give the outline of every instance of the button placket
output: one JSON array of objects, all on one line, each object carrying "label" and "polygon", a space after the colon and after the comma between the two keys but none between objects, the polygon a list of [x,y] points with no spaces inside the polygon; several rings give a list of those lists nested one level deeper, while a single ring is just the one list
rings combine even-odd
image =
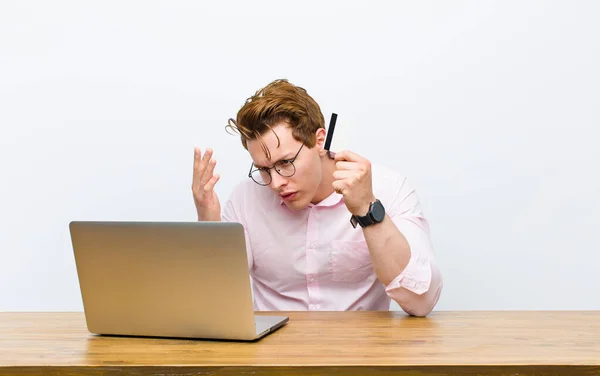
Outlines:
[{"label": "button placket", "polygon": [[306,251],[306,278],[308,298],[309,310],[317,310],[318,306],[320,290],[318,285],[316,273],[318,272],[318,259],[317,255],[318,239],[318,228],[316,208],[312,206],[308,218],[306,244],[307,242]]}]

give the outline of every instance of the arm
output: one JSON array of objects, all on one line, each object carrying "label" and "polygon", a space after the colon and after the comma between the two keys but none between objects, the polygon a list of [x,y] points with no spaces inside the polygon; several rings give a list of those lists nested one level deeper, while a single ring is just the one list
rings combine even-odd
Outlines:
[{"label": "arm", "polygon": [[386,286],[390,284],[406,267],[410,261],[411,253],[410,247],[405,237],[398,229],[389,216],[387,214],[383,222],[363,228],[363,233],[367,243],[375,272],[379,280]]},{"label": "arm", "polygon": [[[416,194],[405,180],[396,182],[397,190],[390,202],[385,203],[387,214],[382,222],[363,228],[363,233],[367,243],[375,272],[378,278],[386,287],[386,293],[399,304],[404,311],[411,315],[422,316],[429,314],[439,299],[442,287],[442,277],[435,263],[432,244],[430,240],[428,224],[422,213]],[[336,191],[344,196],[344,202],[351,213],[358,216],[364,216],[368,211],[371,202],[375,201],[372,186],[371,163],[353,152],[345,151],[335,155],[336,164],[333,186]]]},{"label": "arm", "polygon": [[379,279],[386,287],[386,292],[406,313],[417,316],[425,316],[432,311],[439,298],[442,288],[442,277],[439,269],[436,265],[429,233],[429,226],[421,211],[415,192],[404,181],[396,197],[390,204],[389,213],[381,223],[365,227],[363,231],[370,253],[374,269]]}]

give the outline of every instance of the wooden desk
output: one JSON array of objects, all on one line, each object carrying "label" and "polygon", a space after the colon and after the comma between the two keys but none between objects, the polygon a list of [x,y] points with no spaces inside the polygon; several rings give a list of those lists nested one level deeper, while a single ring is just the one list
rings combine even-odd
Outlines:
[{"label": "wooden desk", "polygon": [[600,375],[600,312],[526,312],[437,312],[426,318],[408,317],[399,312],[292,312],[287,326],[255,343],[94,336],[87,331],[82,313],[0,313],[0,375],[64,374],[69,375],[113,375],[122,374],[145,375],[318,375],[438,375],[453,374],[474,375],[478,374],[501,375]]}]

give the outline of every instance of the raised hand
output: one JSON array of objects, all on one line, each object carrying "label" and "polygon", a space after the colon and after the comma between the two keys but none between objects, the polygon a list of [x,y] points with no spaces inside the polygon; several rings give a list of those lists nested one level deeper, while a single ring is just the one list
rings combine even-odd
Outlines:
[{"label": "raised hand", "polygon": [[214,169],[217,161],[212,157],[213,151],[207,148],[203,156],[200,149],[197,146],[194,150],[194,164],[193,171],[192,190],[199,221],[220,221],[221,217],[221,212],[219,200],[213,188],[220,178],[219,174],[214,174]]}]

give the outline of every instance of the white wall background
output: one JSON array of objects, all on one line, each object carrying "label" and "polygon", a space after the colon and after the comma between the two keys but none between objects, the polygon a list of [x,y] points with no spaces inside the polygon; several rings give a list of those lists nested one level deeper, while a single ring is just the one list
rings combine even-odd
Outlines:
[{"label": "white wall background", "polygon": [[326,118],[337,111],[341,123],[351,120],[360,135],[349,141],[352,148],[375,162],[384,163],[407,175],[417,188],[432,228],[437,255],[445,278],[445,288],[437,310],[503,309],[600,309],[600,197],[600,130],[600,1],[305,1],[301,2],[255,1],[108,1],[39,1],[2,1],[0,9],[0,310],[82,310],[68,227],[70,220],[196,220],[190,187],[194,146],[214,147],[222,179],[216,188],[223,201],[245,173],[250,159],[236,137],[228,135],[223,128],[249,95],[275,78],[286,78],[306,88],[321,105]]}]

